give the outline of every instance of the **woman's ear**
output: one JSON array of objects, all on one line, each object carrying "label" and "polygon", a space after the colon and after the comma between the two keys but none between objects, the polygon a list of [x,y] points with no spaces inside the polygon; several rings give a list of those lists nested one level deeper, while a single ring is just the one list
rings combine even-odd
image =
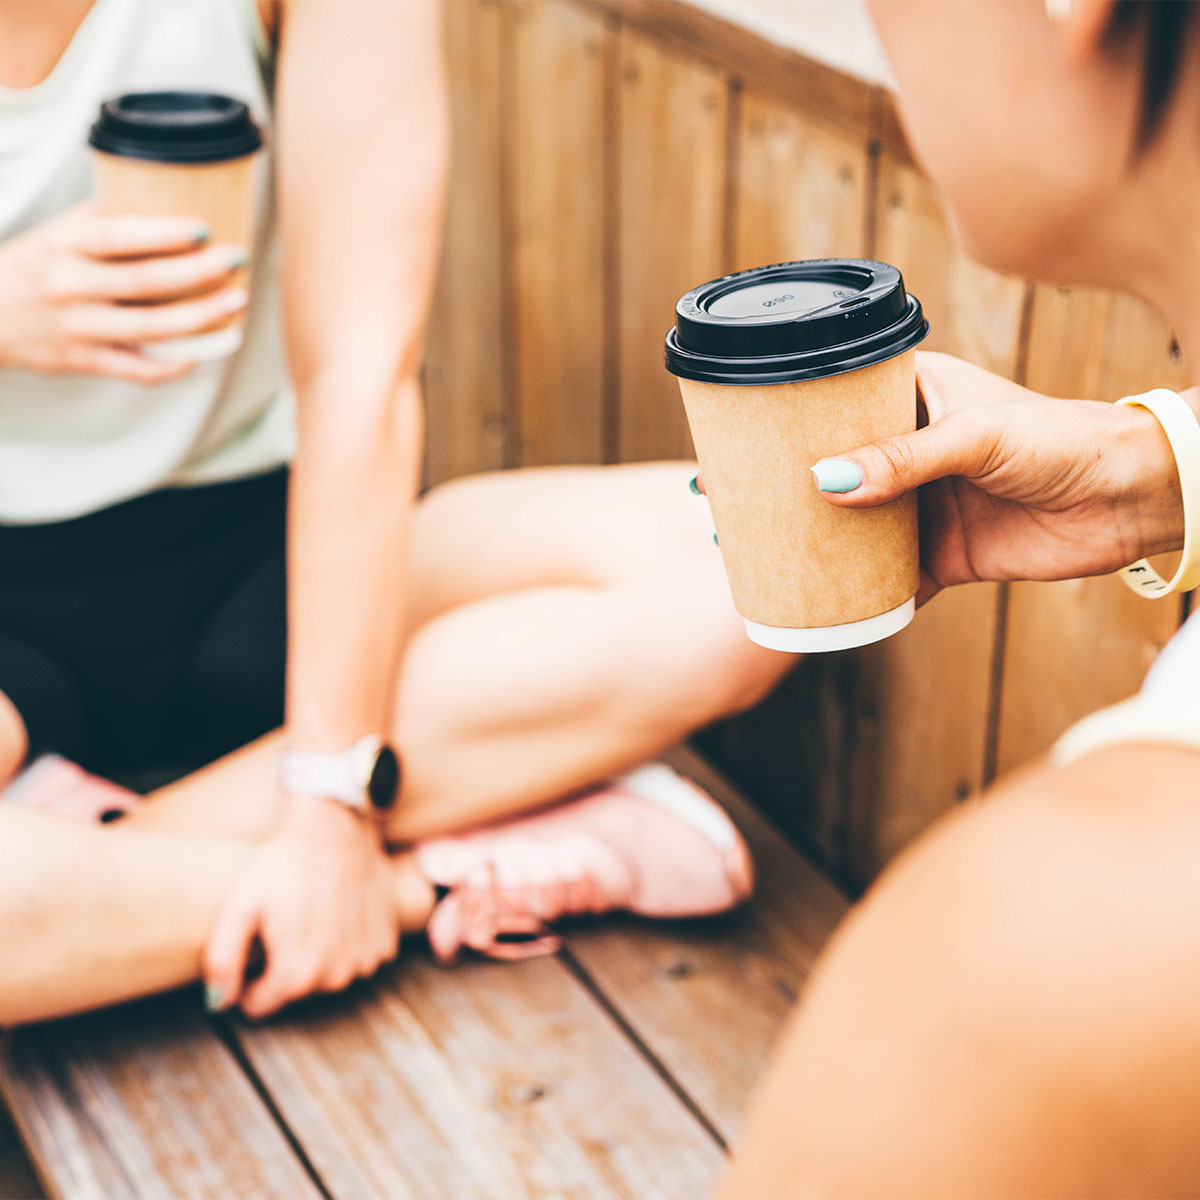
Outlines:
[{"label": "woman's ear", "polygon": [[1061,35],[1068,60],[1075,64],[1081,64],[1092,58],[1098,51],[1105,34],[1110,26],[1117,0],[1047,0],[1047,12],[1060,28]]}]

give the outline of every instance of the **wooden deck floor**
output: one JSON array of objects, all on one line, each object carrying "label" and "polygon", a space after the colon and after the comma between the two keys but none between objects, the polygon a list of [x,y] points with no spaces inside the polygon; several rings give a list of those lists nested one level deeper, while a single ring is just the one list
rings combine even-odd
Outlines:
[{"label": "wooden deck floor", "polygon": [[[754,903],[727,918],[677,925],[615,920],[570,928],[562,956],[517,964],[469,963],[443,970],[414,952],[376,980],[346,995],[309,1003],[266,1025],[206,1017],[193,990],[15,1033],[3,1054],[0,1087],[46,1193],[72,1198],[251,1197],[419,1198],[630,1197],[636,1200],[693,1200],[704,1196],[718,1171],[755,1077],[817,954],[846,907],[843,897],[696,756],[681,750],[673,761],[724,801],[755,849],[761,879]],[[0,1122],[0,1198],[26,1197],[36,1185]]]}]

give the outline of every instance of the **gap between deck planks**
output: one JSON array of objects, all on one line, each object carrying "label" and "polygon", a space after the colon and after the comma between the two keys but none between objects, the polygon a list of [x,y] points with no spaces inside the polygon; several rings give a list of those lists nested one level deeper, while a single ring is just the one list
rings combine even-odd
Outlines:
[{"label": "gap between deck planks", "polygon": [[752,905],[718,920],[673,924],[624,921],[581,922],[568,929],[568,955],[518,964],[470,963],[442,970],[416,952],[371,985],[307,1005],[263,1026],[228,1021],[216,1037],[190,991],[15,1033],[0,1079],[1,1089],[52,1195],[71,1197],[301,1196],[364,1197],[635,1197],[639,1200],[689,1200],[707,1193],[764,1058],[821,947],[846,908],[843,898],[696,755],[679,749],[671,760],[718,796],[747,834],[759,861],[760,887]]}]

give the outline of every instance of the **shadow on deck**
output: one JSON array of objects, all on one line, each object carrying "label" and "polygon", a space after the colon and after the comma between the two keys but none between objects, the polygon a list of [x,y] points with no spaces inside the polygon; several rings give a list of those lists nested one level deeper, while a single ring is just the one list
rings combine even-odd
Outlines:
[{"label": "shadow on deck", "polygon": [[[64,1197],[149,1198],[182,1196],[500,1198],[548,1196],[692,1199],[707,1194],[767,1052],[827,936],[846,909],[843,897],[696,755],[680,749],[671,759],[723,802],[753,844],[759,868],[759,891],[748,907],[720,919],[672,925],[622,920],[570,927],[562,956],[513,964],[473,962],[442,970],[418,952],[347,995],[311,1002],[266,1025],[206,1017],[193,990],[17,1032],[4,1056],[0,1087],[47,1192]],[[0,1198],[30,1196],[36,1185],[11,1133],[0,1122]]]}]

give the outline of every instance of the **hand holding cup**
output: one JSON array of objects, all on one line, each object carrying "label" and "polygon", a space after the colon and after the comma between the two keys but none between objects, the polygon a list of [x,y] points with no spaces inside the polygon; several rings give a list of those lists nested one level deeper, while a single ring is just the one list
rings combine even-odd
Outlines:
[{"label": "hand holding cup", "polygon": [[1144,557],[1180,549],[1183,537],[1183,509],[1174,455],[1155,417],[1143,409],[1099,402],[1045,397],[950,355],[923,353],[917,355],[917,381],[927,423],[916,431],[841,450],[815,467],[817,489],[829,505],[848,510],[871,510],[919,490],[921,571],[918,605],[945,587],[980,580],[1057,580],[1109,573]]},{"label": "hand holding cup", "polygon": [[246,256],[241,246],[209,243],[209,228],[198,218],[104,215],[88,200],[0,245],[0,364],[46,372],[86,373],[153,385],[185,375],[192,364],[159,360],[145,348],[167,339],[204,334],[243,311],[249,297],[236,278]]}]

